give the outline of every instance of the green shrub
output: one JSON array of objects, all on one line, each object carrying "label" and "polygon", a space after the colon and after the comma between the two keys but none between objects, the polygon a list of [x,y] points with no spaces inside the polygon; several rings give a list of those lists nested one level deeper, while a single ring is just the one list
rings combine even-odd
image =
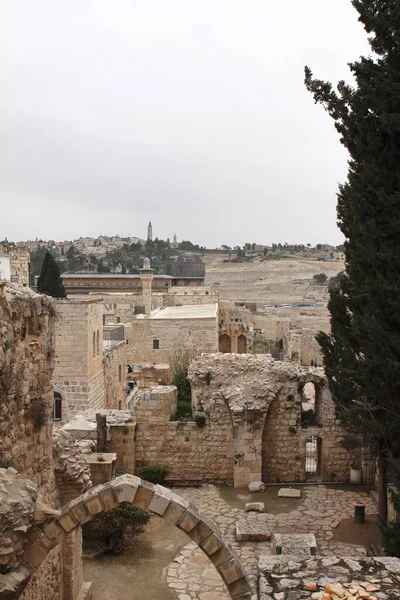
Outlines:
[{"label": "green shrub", "polygon": [[185,402],[178,402],[177,405],[177,409],[173,416],[172,414],[170,421],[181,421],[187,419],[192,419],[192,408],[191,403]]},{"label": "green shrub", "polygon": [[194,419],[196,423],[196,424],[199,428],[203,428],[205,426],[206,422],[206,416],[204,415],[198,414],[196,415],[195,415]]},{"label": "green shrub", "polygon": [[92,521],[92,526],[99,534],[106,549],[117,553],[121,551],[123,546],[123,536],[126,530],[136,534],[144,531],[144,527],[148,522],[150,518],[150,514],[146,511],[140,508],[127,503],[122,503],[117,507],[110,511],[98,515]]},{"label": "green shrub", "polygon": [[141,478],[151,483],[163,485],[167,472],[167,465],[161,463],[159,464],[155,464],[150,466],[146,466],[140,467],[136,470],[136,475]]},{"label": "green shrub", "polygon": [[187,369],[179,369],[175,374],[171,382],[171,384],[177,387],[178,403],[182,402],[189,403],[191,402],[191,389],[189,381],[187,377],[187,373],[188,373]]},{"label": "green shrub", "polygon": [[350,435],[347,435],[342,438],[340,444],[344,449],[348,450],[352,450],[360,447],[361,445],[361,440],[360,440],[355,437]]},{"label": "green shrub", "polygon": [[103,456],[98,456],[97,459],[98,462],[105,462],[105,460]]}]

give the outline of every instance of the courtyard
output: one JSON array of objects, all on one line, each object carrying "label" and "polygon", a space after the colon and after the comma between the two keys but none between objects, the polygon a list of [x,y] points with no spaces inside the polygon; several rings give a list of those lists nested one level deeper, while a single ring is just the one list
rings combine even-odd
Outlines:
[{"label": "courtyard", "polygon": [[[237,553],[255,587],[258,555],[272,555],[271,542],[237,542],[234,537],[237,523],[254,531],[258,530],[273,533],[314,533],[317,541],[317,554],[325,557],[336,556],[366,556],[365,545],[380,543],[379,531],[376,522],[376,507],[366,488],[347,485],[332,485],[296,486],[301,492],[301,498],[278,498],[279,486],[268,486],[264,492],[252,494],[245,490],[207,484],[199,487],[174,488],[174,492],[198,506],[204,515],[214,520]],[[100,600],[109,589],[110,572],[118,573],[119,588],[118,595],[119,600],[135,600],[143,597],[138,582],[145,587],[147,599],[156,600],[160,598],[171,600],[228,600],[229,596],[223,583],[213,565],[197,546],[174,528],[165,524],[155,517],[151,521],[147,530],[132,542],[121,556],[90,559],[85,559],[85,577],[96,574],[94,592]],[[365,503],[366,522],[362,524],[353,523],[354,502]],[[244,505],[248,502],[264,502],[266,513],[244,512]],[[151,577],[150,573],[156,569],[160,577]]]}]

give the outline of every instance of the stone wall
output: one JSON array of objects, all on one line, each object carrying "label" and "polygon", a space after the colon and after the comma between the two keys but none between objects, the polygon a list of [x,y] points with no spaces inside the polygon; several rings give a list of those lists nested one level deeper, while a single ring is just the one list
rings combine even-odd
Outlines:
[{"label": "stone wall", "polygon": [[135,472],[136,462],[136,447],[135,434],[136,424],[132,422],[131,423],[127,423],[110,426],[110,439],[109,446],[110,452],[114,452],[117,456],[117,466],[122,468],[127,472],[132,474]]},{"label": "stone wall", "polygon": [[112,408],[123,408],[126,396],[125,391],[126,377],[127,347],[125,340],[103,349],[103,322],[104,304],[102,298],[85,298],[62,300],[56,302],[58,317],[56,328],[56,363],[52,380],[54,391],[60,393],[62,398],[62,424],[70,420],[74,415],[87,408],[100,409],[105,407]]},{"label": "stone wall", "polygon": [[[63,584],[62,580],[63,572],[62,564],[63,544],[59,544],[51,550],[41,565],[39,570],[34,574],[23,591],[18,597],[18,600],[60,600],[65,598],[62,595],[62,590]],[[76,597],[69,596],[71,599]]]},{"label": "stone wall", "polygon": [[[216,407],[225,407],[226,421],[232,429],[234,444],[234,481],[236,487],[246,487],[249,482],[265,479],[269,482],[282,481],[305,481],[305,456],[307,439],[314,434],[322,440],[319,480],[349,481],[350,464],[360,461],[359,450],[347,451],[339,444],[345,433],[335,419],[333,402],[322,369],[309,369],[289,362],[275,361],[268,355],[213,354],[197,357],[189,366],[189,378],[191,382],[193,408],[209,413],[209,421],[213,421]],[[301,428],[301,389],[308,382],[313,382],[318,389],[316,410],[320,427],[305,429]]]},{"label": "stone wall", "polygon": [[[179,318],[178,314],[176,318],[142,318],[141,314],[132,323],[132,340],[129,344],[128,351],[128,363],[169,363],[172,355],[179,349],[186,348],[195,354],[199,354],[203,352],[214,352],[218,350],[218,329],[217,316],[208,318]],[[153,349],[153,340],[159,340],[159,349]]]},{"label": "stone wall", "polygon": [[105,396],[105,408],[112,409],[120,409],[125,408],[126,402],[127,347],[126,341],[124,340],[104,350],[103,356]]},{"label": "stone wall", "polygon": [[0,283],[0,437],[2,441],[0,448],[0,460],[11,462],[16,469],[38,484],[41,495],[45,502],[54,506],[56,499],[55,480],[52,461],[53,446],[51,417],[53,402],[51,379],[54,357],[54,324],[52,303],[49,297],[35,294],[28,289],[16,287],[12,284]]},{"label": "stone wall", "polygon": [[28,248],[23,248],[10,246],[10,261],[11,281],[22,287],[29,287],[30,283],[29,281],[30,271],[30,252]]},{"label": "stone wall", "polygon": [[141,393],[134,408],[134,417],[137,424],[136,437],[136,466],[150,465],[161,462],[168,466],[168,475],[173,479],[195,479],[206,481],[233,483],[233,435],[228,408],[222,403],[214,406],[213,410],[204,427],[200,428],[192,421],[184,422],[170,421],[170,417],[176,410],[176,388],[172,386],[160,386]]}]

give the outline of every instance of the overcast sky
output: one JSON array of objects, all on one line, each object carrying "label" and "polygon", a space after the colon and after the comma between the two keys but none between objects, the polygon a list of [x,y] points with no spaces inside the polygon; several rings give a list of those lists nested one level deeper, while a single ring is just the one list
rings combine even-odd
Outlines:
[{"label": "overcast sky", "polygon": [[316,76],[336,82],[341,79],[351,80],[347,63],[369,53],[367,37],[349,0],[11,0],[2,3],[0,25],[1,68],[0,73],[0,239],[16,240],[40,238],[62,240],[88,235],[117,234],[145,237],[148,219],[152,219],[154,236],[184,239],[210,247],[223,244],[266,243],[341,243],[342,237],[336,226],[336,185],[346,177],[347,155],[327,113],[315,104],[303,84],[305,64],[311,67]]}]

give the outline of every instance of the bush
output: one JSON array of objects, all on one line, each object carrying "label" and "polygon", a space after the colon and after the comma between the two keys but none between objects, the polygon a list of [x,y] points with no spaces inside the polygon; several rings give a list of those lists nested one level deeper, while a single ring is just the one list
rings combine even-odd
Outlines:
[{"label": "bush", "polygon": [[340,444],[344,449],[348,450],[352,450],[360,447],[361,445],[361,440],[357,439],[357,438],[350,435],[345,435],[340,442]]},{"label": "bush", "polygon": [[46,404],[43,400],[39,399],[35,399],[31,401],[29,409],[29,414],[30,418],[32,418],[35,430],[38,430],[42,428],[46,421],[47,415],[47,409]]},{"label": "bush", "polygon": [[196,415],[195,415],[194,419],[196,423],[196,424],[199,428],[203,428],[204,427],[206,423],[206,419],[205,415],[198,414]]},{"label": "bush", "polygon": [[187,373],[188,373],[187,369],[181,369],[176,372],[171,382],[171,384],[177,387],[178,398],[178,403],[184,402],[189,403],[191,402],[191,389],[189,381],[187,378]]},{"label": "bush", "polygon": [[136,534],[144,531],[144,527],[148,522],[150,518],[150,514],[146,511],[140,508],[127,503],[123,503],[113,510],[101,514],[95,517],[92,521],[92,526],[99,534],[106,549],[112,552],[119,553],[123,547],[123,536],[126,530]]},{"label": "bush", "polygon": [[185,402],[178,402],[177,405],[177,409],[173,416],[172,414],[170,421],[181,421],[187,419],[192,419],[192,408],[191,403]]},{"label": "bush", "polygon": [[150,466],[146,466],[140,467],[136,470],[136,475],[144,480],[154,484],[158,484],[162,485],[165,481],[165,479],[167,472],[167,465],[161,463],[159,464],[155,464]]},{"label": "bush", "polygon": [[315,282],[322,285],[326,283],[328,279],[328,276],[324,273],[318,273],[320,274],[315,274],[313,277],[314,282]]}]

